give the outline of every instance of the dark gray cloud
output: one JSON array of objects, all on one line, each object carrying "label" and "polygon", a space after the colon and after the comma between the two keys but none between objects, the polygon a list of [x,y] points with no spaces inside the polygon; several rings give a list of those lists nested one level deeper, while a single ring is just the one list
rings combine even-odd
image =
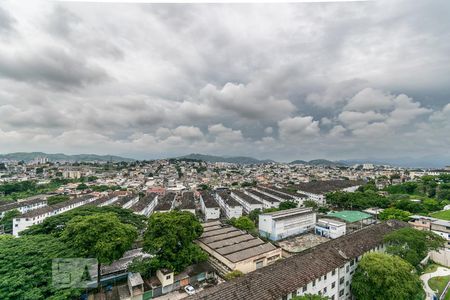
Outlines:
[{"label": "dark gray cloud", "polygon": [[141,157],[161,157],[189,152],[267,157],[283,160],[325,157],[333,159],[361,157],[395,157],[399,153],[420,158],[424,153],[448,158],[449,135],[450,69],[450,20],[447,16],[450,6],[448,1],[412,1],[407,0],[334,3],[208,5],[198,4],[189,5],[78,3],[34,3],[4,2],[0,7],[0,62],[0,147],[1,151],[32,150],[117,153]]}]

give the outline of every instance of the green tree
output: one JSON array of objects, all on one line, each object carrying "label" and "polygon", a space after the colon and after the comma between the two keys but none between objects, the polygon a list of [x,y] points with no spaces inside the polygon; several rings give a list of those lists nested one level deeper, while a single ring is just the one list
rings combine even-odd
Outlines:
[{"label": "green tree", "polygon": [[235,227],[239,229],[244,230],[251,232],[255,230],[256,228],[255,224],[249,217],[245,216],[242,216],[238,218],[233,218],[230,220],[230,224]]},{"label": "green tree", "polygon": [[318,207],[318,205],[316,201],[312,200],[305,200],[303,203],[303,204],[305,207],[309,207],[315,209],[319,208]]},{"label": "green tree", "polygon": [[285,201],[281,202],[279,206],[279,210],[283,210],[295,208],[299,205],[296,202],[292,201]]},{"label": "green tree", "polygon": [[121,223],[120,219],[112,212],[107,214],[96,214],[88,216],[79,216],[74,218],[67,223],[62,235],[62,240],[84,257],[91,258],[96,258],[98,261],[98,284],[100,281],[100,264],[110,264],[114,261],[122,257],[125,251],[129,250],[136,239],[138,235],[137,230],[131,225]]},{"label": "green tree", "polygon": [[76,253],[65,244],[59,240],[51,236],[41,235],[16,238],[5,236],[7,238],[0,238],[0,299],[5,300],[28,299],[26,300],[57,299],[78,299],[81,293],[80,290],[72,289],[59,289],[53,288],[51,284],[52,272],[52,259],[57,258],[69,258],[76,257]]},{"label": "green tree", "polygon": [[224,276],[226,281],[232,280],[232,279],[240,277],[244,275],[241,271],[237,270],[235,270],[233,271],[228,273]]},{"label": "green tree", "polygon": [[21,215],[21,214],[18,210],[14,209],[5,213],[4,217],[1,219],[0,220],[0,228],[2,224],[3,226],[4,232],[6,233],[10,233],[12,232],[13,220],[16,217]]},{"label": "green tree", "polygon": [[379,214],[379,215],[380,220],[386,220],[395,219],[403,221],[408,221],[411,214],[409,212],[394,208],[388,208],[384,210]]},{"label": "green tree", "polygon": [[443,247],[446,241],[441,237],[430,231],[422,231],[407,227],[390,233],[384,237],[384,242],[388,244],[387,251],[388,253],[399,256],[414,266],[419,266],[421,260],[424,259],[428,252],[432,250],[436,250]]},{"label": "green tree", "polygon": [[84,190],[90,188],[84,183],[82,183],[78,185],[76,189],[79,190]]},{"label": "green tree", "polygon": [[157,266],[157,268],[167,268],[179,272],[191,264],[206,260],[208,256],[193,241],[202,234],[203,228],[200,223],[194,215],[188,212],[178,211],[173,211],[166,213],[155,213],[149,218],[147,230],[144,237],[144,251],[155,256],[152,258],[154,262],[153,266]]},{"label": "green tree", "polygon": [[249,218],[256,224],[258,223],[259,219],[259,215],[262,213],[260,209],[257,209],[250,211],[248,215]]},{"label": "green tree", "polygon": [[314,294],[307,294],[300,296],[296,296],[290,299],[293,300],[328,300],[329,298],[325,296]]},{"label": "green tree", "polygon": [[393,299],[404,300],[423,299],[424,295],[421,282],[418,276],[413,271],[412,265],[397,256],[374,252],[364,255],[360,262],[352,279],[351,288],[353,295],[359,300],[380,300]]}]

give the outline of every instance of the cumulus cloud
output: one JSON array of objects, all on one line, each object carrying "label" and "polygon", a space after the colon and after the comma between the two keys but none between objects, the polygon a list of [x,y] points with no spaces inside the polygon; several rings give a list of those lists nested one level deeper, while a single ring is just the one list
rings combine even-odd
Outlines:
[{"label": "cumulus cloud", "polygon": [[2,152],[43,150],[50,152],[90,152],[120,154],[141,158],[163,157],[196,152],[231,155],[251,155],[282,160],[327,157],[333,159],[354,157],[385,156],[402,153],[418,156],[428,147],[437,155],[444,155],[449,142],[450,94],[448,87],[450,62],[449,18],[444,14],[450,7],[450,1],[440,1],[413,3],[409,1],[393,1],[268,5],[212,5],[108,4],[4,1],[0,6],[0,148]]}]

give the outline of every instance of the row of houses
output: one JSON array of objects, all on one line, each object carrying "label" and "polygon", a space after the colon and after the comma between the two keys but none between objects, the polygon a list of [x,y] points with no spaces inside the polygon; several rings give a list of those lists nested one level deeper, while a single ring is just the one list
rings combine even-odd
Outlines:
[{"label": "row of houses", "polygon": [[6,213],[13,210],[17,210],[22,214],[32,210],[47,206],[47,200],[42,198],[37,198],[35,199],[18,202],[7,203],[0,205],[0,219],[3,218]]},{"label": "row of houses", "polygon": [[[403,222],[392,220],[387,222],[373,225],[329,241],[282,260],[276,260],[272,263],[244,276],[200,292],[188,298],[188,300],[268,300],[279,299],[288,300],[294,297],[309,294],[320,294],[332,300],[344,300],[351,299],[350,285],[354,272],[363,254],[373,251],[384,251],[383,236],[408,225]],[[207,234],[212,230],[206,230]]]}]

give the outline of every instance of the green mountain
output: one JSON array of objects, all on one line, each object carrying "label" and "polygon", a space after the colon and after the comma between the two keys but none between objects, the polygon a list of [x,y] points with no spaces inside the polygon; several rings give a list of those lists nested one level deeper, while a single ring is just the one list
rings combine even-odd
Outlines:
[{"label": "green mountain", "polygon": [[307,163],[310,165],[319,166],[345,166],[345,164],[338,162],[331,161],[324,159],[317,159],[313,160],[311,160]]},{"label": "green mountain", "polygon": [[115,162],[126,161],[135,161],[134,159],[126,158],[118,156],[110,155],[83,154],[72,155],[68,155],[61,153],[51,154],[40,152],[15,152],[17,153],[0,154],[0,160],[8,160],[23,161],[28,162],[33,160],[38,157],[47,157],[51,161],[69,161],[73,162],[76,161],[80,162],[93,161],[111,161]]},{"label": "green mountain", "polygon": [[199,160],[207,162],[222,162],[240,164],[260,164],[273,162],[275,161],[269,160],[260,160],[250,157],[241,156],[231,157],[225,157],[208,155],[200,154],[193,153],[193,154],[186,155],[184,156],[178,157],[178,159],[188,159]]},{"label": "green mountain", "polygon": [[303,160],[295,160],[289,163],[290,164],[308,164],[308,162]]}]

